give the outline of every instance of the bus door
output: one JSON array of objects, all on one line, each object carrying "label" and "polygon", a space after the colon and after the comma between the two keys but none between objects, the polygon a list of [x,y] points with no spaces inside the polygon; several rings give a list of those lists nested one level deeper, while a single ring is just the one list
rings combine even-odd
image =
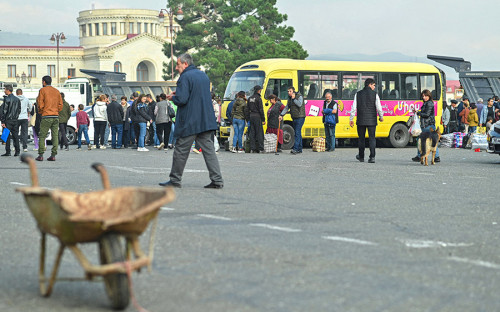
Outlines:
[{"label": "bus door", "polygon": [[277,95],[281,101],[283,105],[287,106],[288,92],[288,87],[293,86],[293,82],[292,73],[289,71],[280,71],[276,72],[273,72],[270,74],[265,87],[265,91],[263,95],[264,111],[267,117],[267,111],[271,105],[268,99],[271,94]]}]

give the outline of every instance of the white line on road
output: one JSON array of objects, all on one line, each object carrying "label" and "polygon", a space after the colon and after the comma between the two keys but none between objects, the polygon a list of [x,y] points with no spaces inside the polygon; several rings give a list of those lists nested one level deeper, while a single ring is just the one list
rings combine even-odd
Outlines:
[{"label": "white line on road", "polygon": [[413,174],[420,175],[434,176],[436,174],[428,173],[420,173],[417,172]]},{"label": "white line on road", "polygon": [[23,183],[18,182],[10,182],[10,184],[24,186],[28,185]]},{"label": "white line on road", "polygon": [[303,230],[284,227],[275,226],[267,224],[258,223],[256,224],[249,224],[250,226],[267,228],[268,229],[276,230],[280,231],[293,233],[296,232],[300,232]]},{"label": "white line on road", "polygon": [[400,241],[408,247],[413,248],[429,248],[450,247],[468,247],[473,245],[474,244],[464,243],[451,243],[439,241],[421,240],[411,240],[413,239],[405,240],[401,240],[400,238],[399,242]]},{"label": "white line on road", "polygon": [[174,208],[164,207],[159,208],[164,211],[174,211],[175,209]]},{"label": "white line on road", "polygon": [[480,260],[474,260],[465,258],[453,257],[449,257],[448,259],[452,261],[458,262],[471,264],[488,268],[499,269],[500,269],[500,265],[498,264],[493,263]]},{"label": "white line on road", "polygon": [[139,170],[128,167],[116,166],[107,166],[108,168],[112,168],[124,171],[135,173],[140,173],[142,174],[147,172],[143,170]]},{"label": "white line on road", "polygon": [[197,216],[211,219],[214,219],[226,221],[231,221],[232,219],[230,218],[219,216],[208,214],[197,214]]},{"label": "white line on road", "polygon": [[377,244],[372,242],[361,240],[351,238],[335,236],[324,236],[321,238],[328,240],[339,241],[343,242],[359,244],[364,245],[377,245]]}]

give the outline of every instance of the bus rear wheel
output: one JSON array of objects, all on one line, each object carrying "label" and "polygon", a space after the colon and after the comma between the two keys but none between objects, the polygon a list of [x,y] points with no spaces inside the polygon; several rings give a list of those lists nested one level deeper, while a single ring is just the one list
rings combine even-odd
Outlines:
[{"label": "bus rear wheel", "polygon": [[291,125],[285,124],[284,124],[282,128],[283,132],[283,142],[282,149],[285,150],[291,149],[294,145],[294,137],[295,133],[293,128]]},{"label": "bus rear wheel", "polygon": [[392,127],[388,138],[391,146],[395,148],[401,148],[405,147],[408,143],[410,137],[408,129],[404,124],[400,123],[396,124]]}]

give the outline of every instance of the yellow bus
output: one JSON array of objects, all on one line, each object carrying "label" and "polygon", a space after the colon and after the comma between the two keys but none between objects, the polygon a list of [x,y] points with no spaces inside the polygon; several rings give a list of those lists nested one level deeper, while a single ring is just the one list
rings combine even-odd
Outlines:
[{"label": "yellow bus", "polygon": [[[234,99],[237,92],[245,91],[249,97],[255,84],[263,87],[262,95],[266,116],[270,104],[267,99],[270,94],[276,94],[286,106],[288,98],[287,89],[292,86],[303,95],[306,109],[306,117],[302,132],[303,139],[308,139],[324,136],[324,127],[322,121],[322,110],[325,92],[331,93],[339,108],[339,122],[336,128],[336,139],[357,138],[357,129],[349,127],[349,116],[355,93],[364,87],[364,81],[368,78],[375,79],[384,114],[384,122],[379,122],[376,132],[376,137],[383,140],[385,146],[403,147],[408,144],[410,137],[406,123],[413,108],[419,110],[423,102],[420,98],[421,91],[427,89],[431,91],[435,105],[436,125],[440,124],[443,100],[445,100],[446,84],[444,72],[432,65],[421,63],[332,61],[278,59],[265,59],[248,62],[242,65],[232,75],[225,91],[221,114],[226,119],[222,121],[220,129],[220,138],[227,138],[230,133],[226,112],[227,105]],[[290,115],[286,114],[283,125],[284,137],[283,149],[290,149],[294,142],[294,132]]]}]

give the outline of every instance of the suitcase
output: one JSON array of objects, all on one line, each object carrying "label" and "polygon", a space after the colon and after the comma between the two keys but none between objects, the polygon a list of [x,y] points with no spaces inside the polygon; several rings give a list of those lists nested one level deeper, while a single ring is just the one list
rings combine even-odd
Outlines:
[{"label": "suitcase", "polygon": [[326,147],[325,149],[326,142],[325,138],[321,137],[318,137],[313,139],[312,148],[313,151],[316,152],[325,152]]}]

